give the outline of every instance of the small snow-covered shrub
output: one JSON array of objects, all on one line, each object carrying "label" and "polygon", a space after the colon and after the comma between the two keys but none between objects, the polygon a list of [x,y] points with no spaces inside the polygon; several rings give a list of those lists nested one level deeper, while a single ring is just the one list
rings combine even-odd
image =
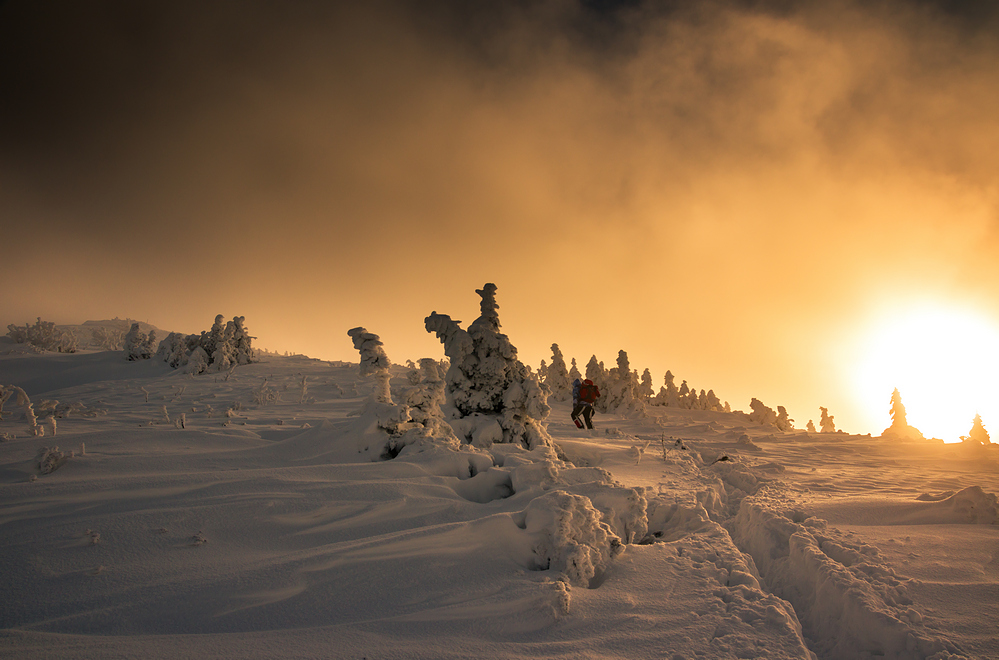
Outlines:
[{"label": "small snow-covered shrub", "polygon": [[36,459],[39,471],[43,474],[49,474],[57,469],[66,462],[68,456],[60,451],[58,447],[41,447],[38,452]]}]

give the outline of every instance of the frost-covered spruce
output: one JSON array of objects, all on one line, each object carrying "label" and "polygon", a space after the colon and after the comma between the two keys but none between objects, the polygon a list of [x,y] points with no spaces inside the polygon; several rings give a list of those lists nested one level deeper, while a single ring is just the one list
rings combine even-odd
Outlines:
[{"label": "frost-covered spruce", "polygon": [[547,376],[544,381],[551,393],[552,398],[557,401],[566,401],[569,397],[571,393],[571,383],[565,361],[562,353],[557,343],[552,343],[551,350],[553,355],[551,365],[548,367]]},{"label": "frost-covered spruce", "polygon": [[902,402],[899,391],[896,387],[893,392],[891,399],[891,404],[890,413],[892,420],[892,424],[882,432],[882,437],[903,440],[921,440],[925,438],[920,431],[914,427],[910,426],[907,421],[905,407]]},{"label": "frost-covered spruce", "polygon": [[652,378],[650,370],[647,367],[642,374],[640,384],[637,392],[640,398],[649,401],[655,393],[654,391]]},{"label": "frost-covered spruce", "polygon": [[[550,411],[544,391],[538,381],[517,358],[517,351],[506,335],[499,332],[500,326],[495,297],[496,285],[489,283],[475,293],[481,296],[480,316],[465,330],[449,316],[433,312],[425,320],[426,331],[434,332],[443,344],[450,366],[445,377],[447,400],[457,418],[469,418],[478,415],[481,422],[460,431],[470,441],[486,444],[493,442],[519,443],[529,450],[541,445],[554,446],[544,422]],[[483,433],[485,427],[496,428],[496,432]]]},{"label": "frost-covered spruce", "polygon": [[161,341],[155,355],[156,359],[164,361],[172,367],[177,368],[187,364],[188,360],[188,336],[182,333],[172,332],[165,339]]},{"label": "frost-covered spruce", "polygon": [[124,342],[124,352],[126,360],[131,361],[150,359],[154,353],[153,346],[155,339],[155,331],[151,331],[148,336],[140,330],[140,323],[134,322],[125,337]]},{"label": "frost-covered spruce", "polygon": [[631,415],[640,414],[645,411],[645,404],[635,395],[639,385],[637,373],[631,370],[627,353],[620,349],[617,360],[617,366],[609,371],[606,379],[605,388],[600,390],[604,399],[603,410],[621,415]]},{"label": "frost-covered spruce", "polygon": [[679,392],[674,380],[674,376],[671,371],[667,371],[665,375],[665,381],[664,385],[660,390],[655,399],[654,405],[677,408],[680,407]]},{"label": "frost-covered spruce", "polygon": [[571,362],[571,366],[569,370],[569,379],[570,383],[571,383],[578,379],[582,379],[583,377],[577,366],[576,359],[572,357]]},{"label": "frost-covered spruce", "polygon": [[752,411],[749,416],[751,421],[764,425],[776,425],[778,417],[776,412],[764,404],[756,398],[752,398],[750,405]]},{"label": "frost-covered spruce", "polygon": [[821,418],[820,419],[820,433],[835,433],[836,430],[833,416],[828,415],[828,409],[824,407],[820,407]]},{"label": "frost-covered spruce", "polygon": [[778,406],[778,416],[775,424],[780,431],[787,432],[793,430],[794,428],[793,424],[794,420],[790,418],[785,406]]}]

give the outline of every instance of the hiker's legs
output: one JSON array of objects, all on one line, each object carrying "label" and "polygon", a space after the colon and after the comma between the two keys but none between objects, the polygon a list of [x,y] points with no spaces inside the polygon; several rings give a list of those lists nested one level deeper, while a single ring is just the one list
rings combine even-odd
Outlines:
[{"label": "hiker's legs", "polygon": [[583,410],[589,407],[582,403],[578,403],[573,409],[571,414],[571,418],[573,422],[578,424],[578,417]]},{"label": "hiker's legs", "polygon": [[585,405],[582,411],[582,415],[587,429],[593,429],[592,421],[591,420],[593,412],[593,407],[590,405]]}]

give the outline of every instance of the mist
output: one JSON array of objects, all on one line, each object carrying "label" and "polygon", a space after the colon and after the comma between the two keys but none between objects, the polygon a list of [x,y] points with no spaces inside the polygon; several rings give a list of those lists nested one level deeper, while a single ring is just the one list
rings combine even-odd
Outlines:
[{"label": "mist", "polygon": [[553,0],[471,8],[462,3],[379,2],[347,8],[321,3],[6,3],[0,7],[0,253],[8,278],[0,297],[0,323],[23,323],[37,317],[62,323],[126,315],[174,332],[206,330],[216,313],[244,315],[258,346],[328,359],[357,360],[345,330],[361,324],[380,335],[393,361],[443,355],[422,321],[433,310],[470,323],[479,314],[474,289],[495,281],[504,329],[527,362],[537,365],[554,342],[583,365],[593,353],[610,366],[623,348],[636,368],[651,368],[657,389],[666,370],[746,410],[751,397],[788,408],[800,427],[826,405],[842,429],[877,433],[888,424],[888,390],[883,422],[866,417],[853,396],[851,363],[866,324],[879,310],[904,300],[961,299],[998,318],[997,209],[999,58],[996,12],[922,2],[834,3],[581,3]]}]

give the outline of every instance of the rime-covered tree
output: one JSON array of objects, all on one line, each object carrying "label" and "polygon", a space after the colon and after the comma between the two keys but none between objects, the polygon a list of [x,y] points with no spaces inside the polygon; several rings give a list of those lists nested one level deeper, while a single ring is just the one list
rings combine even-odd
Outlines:
[{"label": "rime-covered tree", "polygon": [[140,330],[140,324],[136,321],[125,336],[124,345],[124,352],[126,360],[131,361],[150,359],[154,353],[153,344],[155,341],[155,331],[151,331],[148,336]]},{"label": "rime-covered tree", "polygon": [[811,433],[815,433],[816,431],[813,420],[809,419],[806,425],[806,428],[807,432]]},{"label": "rime-covered tree", "polygon": [[778,429],[784,432],[790,431],[794,429],[793,423],[793,419],[789,418],[789,414],[784,406],[778,406],[777,413],[778,411],[777,419],[775,423]]},{"label": "rime-covered tree", "polygon": [[[635,396],[639,383],[637,373],[631,370],[628,355],[624,350],[620,350],[617,359],[617,366],[609,370],[607,374],[604,387],[600,388],[601,396],[597,401],[596,408],[604,412],[612,412],[623,415],[639,414],[645,410],[644,403]],[[604,399],[601,407],[601,399]]]},{"label": "rime-covered tree", "polygon": [[899,390],[895,388],[891,397],[891,406],[889,411],[892,419],[891,425],[883,431],[882,437],[905,440],[920,440],[924,439],[923,434],[917,429],[907,423],[905,406],[903,404]]},{"label": "rime-covered tree", "polygon": [[557,343],[553,343],[551,347],[552,354],[552,362],[548,369],[547,377],[544,381],[548,387],[553,399],[557,401],[566,401],[571,394],[571,384],[563,355],[560,350]]},{"label": "rime-covered tree", "polygon": [[653,382],[650,370],[647,368],[642,372],[641,380],[638,392],[641,397],[646,400],[651,400],[654,394]]},{"label": "rime-covered tree", "polygon": [[571,366],[569,370],[569,377],[570,383],[574,382],[577,379],[582,379],[583,377],[577,366],[575,358],[571,358]]},{"label": "rime-covered tree", "polygon": [[713,390],[708,390],[706,398],[707,402],[707,410],[720,412],[724,411],[724,406]]},{"label": "rime-covered tree", "polygon": [[389,382],[391,377],[390,371],[391,363],[385,351],[378,335],[368,332],[364,327],[356,327],[349,330],[347,334],[351,337],[354,347],[360,354],[360,376],[369,377],[377,384],[373,393],[375,402],[393,404]]},{"label": "rime-covered tree", "polygon": [[676,408],[680,407],[679,391],[674,381],[674,376],[671,371],[667,371],[664,378],[665,382],[664,387],[661,388],[656,398],[656,405]]},{"label": "rime-covered tree", "polygon": [[520,443],[525,449],[532,449],[540,445],[555,446],[543,422],[550,412],[545,393],[538,381],[517,358],[517,352],[507,336],[501,333],[495,293],[498,287],[488,282],[478,293],[481,297],[479,317],[465,330],[448,316],[433,312],[425,320],[426,331],[434,332],[443,344],[450,366],[445,377],[447,401],[459,419],[480,415],[473,428],[454,429],[471,441],[481,445],[497,442]]},{"label": "rime-covered tree", "polygon": [[836,431],[833,416],[828,415],[828,409],[824,407],[820,407],[821,418],[820,419],[820,433],[835,433]]},{"label": "rime-covered tree", "polygon": [[752,421],[764,425],[776,425],[778,418],[777,413],[762,402],[756,398],[752,398],[750,405],[752,411],[749,416]]},{"label": "rime-covered tree", "polygon": [[990,436],[984,427],[982,421],[980,414],[976,414],[973,421],[973,425],[968,435],[961,439],[965,442],[976,444],[987,445],[991,444]]}]

